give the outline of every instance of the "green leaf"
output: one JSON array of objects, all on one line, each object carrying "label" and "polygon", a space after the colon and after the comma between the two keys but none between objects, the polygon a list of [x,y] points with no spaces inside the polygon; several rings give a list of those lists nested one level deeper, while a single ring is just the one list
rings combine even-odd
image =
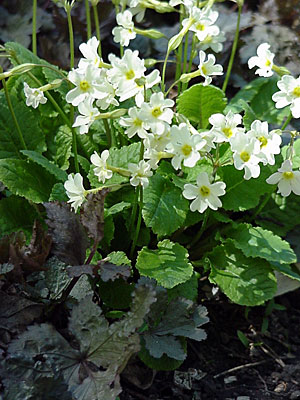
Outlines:
[{"label": "green leaf", "polygon": [[192,276],[193,268],[188,259],[188,253],[185,248],[177,243],[173,243],[167,239],[158,243],[158,250],[151,250],[145,247],[139,252],[137,260],[136,267],[142,276],[153,278],[163,287],[170,289],[181,283],[185,282]]},{"label": "green leaf", "polygon": [[50,202],[54,201],[67,202],[68,200],[68,196],[66,195],[66,191],[63,184],[61,183],[57,183],[53,186],[49,199]]},{"label": "green leaf", "polygon": [[57,179],[63,182],[67,181],[67,173],[61,169],[56,165],[52,163],[45,157],[41,154],[34,151],[26,150],[21,150],[21,154],[22,153],[28,157],[28,159],[38,164],[47,170],[50,174],[54,175]]},{"label": "green leaf", "polygon": [[25,199],[12,195],[11,197],[0,199],[0,236],[8,235],[13,232],[16,232],[20,230],[25,231],[31,234],[34,221],[37,217],[37,214],[34,208]]},{"label": "green leaf", "polygon": [[172,300],[181,297],[194,301],[196,300],[198,293],[198,276],[199,275],[194,272],[191,278],[187,281],[183,283],[178,285],[171,289],[168,289],[168,296],[169,300]]},{"label": "green leaf", "polygon": [[149,179],[149,186],[144,191],[144,206],[142,212],[143,218],[147,227],[152,227],[153,232],[161,236],[169,235],[183,225],[189,208],[189,203],[182,195],[182,191],[166,178],[163,177],[157,173]]},{"label": "green leaf", "polygon": [[272,185],[267,184],[266,180],[271,174],[269,167],[261,167],[261,173],[259,177],[255,179],[246,180],[243,178],[244,174],[243,170],[239,171],[233,166],[226,166],[222,168],[222,179],[226,184],[226,193],[221,199],[224,210],[240,211],[244,211],[255,207],[259,204],[261,196],[268,193],[272,193],[274,189],[273,189]]},{"label": "green leaf", "polygon": [[272,267],[277,271],[278,271],[284,275],[292,279],[300,282],[300,278],[299,269],[295,268],[295,271],[290,265],[286,265],[277,263],[272,263]]},{"label": "green leaf", "polygon": [[[38,114],[25,105],[23,101],[12,95],[10,96],[13,108],[21,130],[26,147],[29,150],[40,152],[44,151],[46,147],[44,135],[39,125],[39,122],[37,116]],[[21,158],[19,150],[25,149],[10,112],[3,91],[0,95],[0,159],[7,158]]]},{"label": "green leaf", "polygon": [[72,132],[71,130],[68,126],[64,125],[62,127],[61,125],[55,135],[56,153],[54,160],[55,162],[61,169],[66,170],[69,168],[69,159],[71,155],[72,149]]},{"label": "green leaf", "polygon": [[200,128],[206,128],[209,122],[208,120],[211,115],[215,113],[222,113],[226,105],[227,100],[223,91],[220,89],[212,85],[207,86],[203,86],[203,84],[197,84],[182,93],[179,97],[177,101],[177,111],[182,114],[186,116],[190,121],[195,122],[199,124]]},{"label": "green leaf", "polygon": [[131,266],[131,262],[130,260],[123,251],[115,251],[108,254],[107,257],[111,263],[117,266],[121,266],[123,265],[127,266]]},{"label": "green leaf", "polygon": [[273,298],[277,288],[276,279],[271,265],[265,260],[257,258],[248,258],[238,249],[234,245],[229,239],[225,243],[214,248],[212,252],[207,254],[207,258],[211,266],[210,281],[218,285],[223,292],[235,303],[240,305],[253,306],[262,304],[267,300]]},{"label": "green leaf", "polygon": [[53,186],[56,182],[55,178],[43,168],[34,163],[21,160],[8,159],[0,160],[0,179],[8,188],[12,193],[23,197],[36,203],[41,203],[48,200]]},{"label": "green leaf", "polygon": [[123,201],[122,202],[114,204],[114,205],[107,209],[105,209],[105,216],[114,215],[119,213],[126,209],[130,208],[131,207],[131,203]]},{"label": "green leaf", "polygon": [[276,262],[280,264],[289,264],[297,262],[297,258],[289,243],[279,237],[272,232],[261,228],[262,227],[254,227],[249,224],[244,223],[239,225],[235,224],[233,228],[226,232],[226,235],[233,240],[235,247],[241,250],[246,257],[258,257],[263,258],[270,262]]},{"label": "green leaf", "polygon": [[[272,99],[272,95],[279,90],[277,86],[278,78],[274,77],[272,78],[259,78],[252,81],[243,88],[235,95],[227,106],[226,111],[230,109],[234,112],[238,112],[245,110],[247,115],[246,119],[246,123],[251,122],[247,118],[253,118],[266,121],[269,123],[280,125],[286,116],[288,116],[290,111],[288,106],[282,109],[276,109]],[[252,110],[245,108],[245,102],[248,103]]]}]

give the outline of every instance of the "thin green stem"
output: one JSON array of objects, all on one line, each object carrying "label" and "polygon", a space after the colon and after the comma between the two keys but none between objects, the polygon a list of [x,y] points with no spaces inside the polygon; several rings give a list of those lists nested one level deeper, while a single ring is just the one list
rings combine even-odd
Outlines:
[{"label": "thin green stem", "polygon": [[177,85],[178,89],[178,96],[179,94],[179,87],[180,83],[181,83],[179,79],[175,81],[168,89],[165,94],[165,97],[167,97],[172,88]]},{"label": "thin green stem", "polygon": [[97,5],[93,5],[92,8],[93,8],[94,22],[95,22],[96,36],[100,43],[99,42],[98,53],[99,55],[102,59],[102,54],[101,39],[100,30],[99,19]]},{"label": "thin green stem", "polygon": [[204,218],[202,222],[202,224],[200,229],[194,238],[191,242],[188,247],[189,248],[193,247],[200,239],[202,235],[206,228],[207,223],[209,216],[210,211],[209,208],[205,211],[204,216]]},{"label": "thin green stem", "polygon": [[[77,138],[76,131],[73,127],[71,128],[72,134],[72,146],[74,158],[75,170],[77,174],[79,171],[78,155],[77,142]],[[70,107],[70,122],[71,126],[73,125],[74,121],[74,107],[72,104]]]},{"label": "thin green stem", "polygon": [[166,68],[168,60],[169,55],[169,51],[167,51],[164,62],[162,72],[162,74],[161,89],[164,94],[165,91],[165,80]]},{"label": "thin green stem", "polygon": [[4,90],[7,103],[13,120],[17,131],[19,136],[20,141],[23,147],[23,149],[27,149],[27,147],[21,130],[13,108],[8,90],[6,84],[5,79],[4,79],[2,80],[1,80]]},{"label": "thin green stem", "polygon": [[291,120],[293,116],[292,116],[291,112],[283,124],[281,128],[281,130],[284,130],[287,126]]},{"label": "thin green stem", "polygon": [[135,190],[135,195],[133,203],[129,228],[129,233],[131,234],[134,224],[136,217],[136,215],[138,203],[139,192],[137,187]]},{"label": "thin green stem", "polygon": [[132,258],[136,245],[140,230],[141,222],[142,218],[143,200],[143,188],[141,184],[138,189],[139,195],[139,210],[137,223],[136,225],[134,238],[131,249],[130,254],[130,258]]},{"label": "thin green stem", "polygon": [[33,0],[33,4],[32,19],[32,51],[34,55],[37,55],[37,36],[36,27],[37,9],[37,0]]},{"label": "thin green stem", "polygon": [[[183,48],[182,42],[181,42],[178,49],[177,56],[177,61],[176,70],[175,81],[178,81],[180,77],[181,73],[182,63],[182,46]],[[184,7],[182,3],[180,6],[180,21],[179,19],[180,26],[179,24],[181,30],[182,27],[182,21],[184,17]],[[178,95],[180,94],[181,88],[181,83],[178,83]]]},{"label": "thin green stem", "polygon": [[238,14],[237,23],[234,40],[233,44],[230,58],[226,75],[222,88],[223,92],[225,92],[227,87],[232,68],[236,51],[238,42],[239,34],[240,22],[242,7],[242,5],[238,5]]},{"label": "thin green stem", "polygon": [[[187,71],[187,73],[190,73],[192,68],[192,65],[194,57],[194,50],[197,38],[195,34],[196,33],[193,33],[192,42],[191,50],[190,55]],[[186,90],[188,86],[188,83],[184,83],[182,86],[182,91]]]},{"label": "thin green stem", "polygon": [[267,194],[266,195],[265,197],[257,209],[251,217],[249,222],[253,221],[261,212],[264,208],[268,202],[272,195],[272,192]]},{"label": "thin green stem", "polygon": [[85,0],[85,7],[86,17],[87,33],[87,37],[88,41],[90,39],[92,35],[91,20],[90,9],[89,0]]},{"label": "thin green stem", "polygon": [[74,68],[74,37],[72,21],[71,14],[71,9],[67,8],[67,17],[69,33],[70,51],[70,69]]},{"label": "thin green stem", "polygon": [[108,145],[109,149],[112,145],[112,142],[111,131],[107,120],[105,119],[103,119],[103,122],[106,134]]},{"label": "thin green stem", "polygon": [[189,35],[189,31],[188,31],[185,36],[184,53],[183,65],[182,72],[183,74],[186,73],[187,69],[187,63],[188,49]]}]

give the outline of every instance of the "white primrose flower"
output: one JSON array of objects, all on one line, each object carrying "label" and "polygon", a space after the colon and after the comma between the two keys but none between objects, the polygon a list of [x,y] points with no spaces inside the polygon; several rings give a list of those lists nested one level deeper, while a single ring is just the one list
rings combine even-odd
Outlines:
[{"label": "white primrose flower", "polygon": [[144,65],[144,61],[138,57],[138,51],[133,51],[129,49],[126,49],[124,55],[121,59],[112,54],[109,55],[109,60],[112,65],[112,69],[109,70],[107,74],[109,79],[116,89],[116,93],[120,98],[121,102],[135,96],[136,105],[140,107],[144,100],[144,84],[146,89],[150,88],[161,81],[159,70],[155,70],[146,76],[144,74],[146,70]]},{"label": "white primrose flower", "polygon": [[83,186],[83,177],[79,174],[81,173],[76,173],[74,177],[70,173],[68,176],[68,180],[64,183],[64,187],[66,191],[66,193],[69,198],[68,203],[71,203],[71,207],[74,208],[74,209],[76,213],[79,206],[80,207],[85,200],[85,194],[86,192]]},{"label": "white primrose flower", "polygon": [[135,18],[137,22],[141,22],[143,20],[146,10],[146,6],[142,4],[143,3],[139,0],[130,0],[128,4],[130,8],[129,9],[129,10]]},{"label": "white primrose flower", "polygon": [[220,53],[223,49],[223,42],[226,41],[226,37],[222,31],[221,31],[216,35],[207,35],[205,39],[197,44],[197,48],[198,48],[204,51],[208,49],[208,48],[212,49],[215,53]]},{"label": "white primrose flower", "polygon": [[300,171],[292,171],[292,162],[289,160],[285,160],[282,164],[278,171],[271,175],[266,181],[269,184],[278,184],[278,193],[285,197],[289,196],[293,191],[296,195],[300,195]]},{"label": "white primrose flower", "polygon": [[269,50],[270,46],[268,43],[263,43],[258,46],[257,51],[257,56],[252,56],[248,61],[249,70],[256,66],[260,67],[254,73],[260,76],[265,77],[269,77],[273,75],[272,66],[273,68],[273,61],[275,54],[274,54]]},{"label": "white primrose flower", "polygon": [[101,77],[99,69],[94,67],[92,64],[87,64],[85,69],[74,69],[69,72],[68,78],[76,87],[69,91],[66,96],[66,101],[74,106],[78,106],[82,101],[91,96],[93,98],[98,99],[102,97],[101,85],[99,85]]},{"label": "white primrose flower", "polygon": [[95,166],[94,171],[95,176],[97,176],[99,181],[100,182],[104,183],[105,181],[106,180],[111,178],[113,174],[113,172],[107,168],[107,160],[109,156],[109,152],[108,150],[104,150],[101,154],[101,156],[100,157],[96,151],[91,155],[90,159],[91,163]]},{"label": "white primrose flower", "polygon": [[97,99],[96,104],[101,110],[105,110],[111,105],[117,106],[120,104],[119,103],[115,97],[116,93],[115,89],[111,83],[105,78],[104,78],[98,88],[100,92],[98,96],[98,101]]},{"label": "white primrose flower", "polygon": [[193,200],[190,206],[191,212],[198,211],[202,214],[208,207],[214,210],[216,210],[223,205],[218,197],[224,195],[225,193],[226,184],[223,182],[210,183],[208,175],[206,172],[201,172],[197,178],[197,185],[187,184],[184,185],[183,196],[189,200]]},{"label": "white primrose flower", "polygon": [[181,166],[182,161],[183,165],[191,168],[195,166],[200,157],[199,151],[205,146],[206,142],[200,135],[196,134],[192,135],[189,128],[187,124],[182,123],[178,126],[172,126],[170,132],[170,143],[167,147],[167,151],[168,151],[174,154],[174,156],[171,161],[171,163],[175,170],[178,170]]},{"label": "white primrose flower", "polygon": [[225,117],[222,113],[213,114],[209,119],[209,121],[212,126],[210,133],[215,135],[214,141],[217,143],[228,142],[236,135],[239,134],[244,133],[244,128],[236,126],[242,123],[242,118],[240,114],[235,114],[230,110]]},{"label": "white primrose flower", "polygon": [[275,107],[279,109],[291,104],[291,112],[294,118],[300,118],[300,77],[296,78],[289,75],[284,75],[281,80],[276,83],[280,91],[273,94],[272,99],[275,103]]},{"label": "white primrose flower", "polygon": [[142,185],[143,188],[145,188],[149,185],[149,181],[148,178],[152,176],[153,172],[151,171],[151,167],[149,163],[144,161],[145,160],[141,160],[138,164],[129,163],[128,165],[128,169],[131,173],[131,177],[130,182],[132,186],[135,186]]},{"label": "white primrose flower", "polygon": [[141,139],[145,139],[148,135],[147,129],[149,129],[149,128],[146,123],[142,121],[139,115],[140,114],[140,110],[136,107],[131,107],[128,111],[129,118],[128,118],[121,117],[119,122],[121,126],[129,128],[125,130],[125,134],[130,138],[132,138],[136,133]]},{"label": "white primrose flower", "polygon": [[113,40],[117,43],[121,43],[119,44],[126,47],[129,45],[130,40],[135,39],[136,35],[135,31],[134,30],[134,24],[132,20],[133,15],[132,14],[129,10],[126,10],[122,13],[118,13],[116,17],[117,23],[120,26],[113,28],[112,33],[114,36]]},{"label": "white primrose flower", "polygon": [[218,12],[210,9],[200,9],[195,6],[190,9],[190,14],[189,18],[183,20],[182,23],[183,27],[187,25],[192,17],[195,21],[189,30],[195,32],[196,35],[199,41],[201,42],[205,40],[207,36],[215,36],[219,34],[220,30],[218,26],[214,24],[219,16]]},{"label": "white primrose flower", "polygon": [[282,140],[280,136],[274,131],[268,132],[268,124],[266,121],[262,122],[256,119],[251,125],[251,129],[246,133],[250,136],[254,137],[259,140],[260,144],[260,151],[256,156],[260,158],[264,165],[270,164],[274,166],[275,162],[274,154],[280,154],[280,147]]},{"label": "white primrose flower", "polygon": [[80,59],[78,66],[81,69],[85,69],[87,65],[87,64],[91,64],[95,66],[95,67],[99,67],[100,66],[102,61],[98,54],[99,40],[94,36],[87,41],[87,43],[84,43],[80,44],[79,49],[82,54],[85,57]]},{"label": "white primrose flower", "polygon": [[73,125],[73,127],[80,127],[79,130],[80,134],[84,134],[88,132],[89,128],[94,121],[95,121],[96,117],[100,115],[99,111],[97,108],[93,107],[93,103],[94,99],[90,97],[88,97],[78,105],[78,110],[81,115],[76,117],[76,119]]},{"label": "white primrose flower", "polygon": [[44,104],[47,102],[47,98],[45,97],[43,92],[37,88],[30,88],[28,84],[25,81],[24,83],[24,92],[26,99],[26,104],[27,106],[31,106],[36,109],[37,108],[39,104]]},{"label": "white primrose flower", "polygon": [[219,64],[215,64],[216,59],[214,55],[210,54],[208,56],[207,61],[205,61],[206,55],[205,51],[200,50],[199,55],[200,62],[198,67],[200,71],[200,75],[205,78],[203,85],[206,86],[210,84],[212,80],[211,75],[223,75],[223,67]]},{"label": "white primrose flower", "polygon": [[162,135],[168,128],[172,121],[174,113],[171,109],[174,105],[174,101],[170,99],[165,99],[163,93],[159,92],[160,93],[153,93],[150,98],[150,103],[143,103],[141,106],[140,118],[151,127],[152,132],[158,135]]},{"label": "white primrose flower", "polygon": [[249,180],[251,177],[256,178],[260,175],[260,166],[257,164],[262,160],[257,156],[260,151],[260,142],[255,138],[248,135],[244,133],[234,136],[230,142],[233,153],[233,157],[234,165],[236,169],[240,170],[244,169],[244,179]]}]

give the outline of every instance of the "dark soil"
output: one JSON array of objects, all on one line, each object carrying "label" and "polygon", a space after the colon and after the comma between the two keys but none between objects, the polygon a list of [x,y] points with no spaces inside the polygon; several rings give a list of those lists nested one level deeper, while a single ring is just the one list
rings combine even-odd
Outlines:
[{"label": "dark soil", "polygon": [[[157,372],[151,385],[147,390],[142,390],[140,381],[134,385],[126,379],[122,380],[123,392],[120,398],[126,400],[227,400],[300,399],[300,290],[276,298],[276,303],[286,307],[285,311],[274,310],[268,318],[268,328],[264,335],[261,331],[265,311],[265,307],[259,307],[251,308],[246,319],[245,308],[229,303],[223,295],[218,299],[203,302],[209,311],[210,322],[206,326],[207,340],[201,342],[189,341],[187,358],[178,371],[162,372]],[[249,342],[249,347],[244,346],[236,334],[238,330],[243,332]],[[147,380],[147,371],[145,370],[140,379]]]}]

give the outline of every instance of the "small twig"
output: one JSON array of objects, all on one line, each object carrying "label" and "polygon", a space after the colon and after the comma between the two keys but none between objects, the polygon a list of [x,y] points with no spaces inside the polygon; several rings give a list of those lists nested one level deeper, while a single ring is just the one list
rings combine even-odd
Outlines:
[{"label": "small twig", "polygon": [[267,359],[269,360],[262,360],[257,362],[249,363],[232,368],[222,372],[212,377],[215,379],[228,374],[234,372],[247,368],[250,368],[272,361],[272,359]]},{"label": "small twig", "polygon": [[[265,344],[259,347],[268,355],[274,359],[283,369],[285,366],[285,364],[274,351]],[[268,348],[264,347],[267,346]]]}]

